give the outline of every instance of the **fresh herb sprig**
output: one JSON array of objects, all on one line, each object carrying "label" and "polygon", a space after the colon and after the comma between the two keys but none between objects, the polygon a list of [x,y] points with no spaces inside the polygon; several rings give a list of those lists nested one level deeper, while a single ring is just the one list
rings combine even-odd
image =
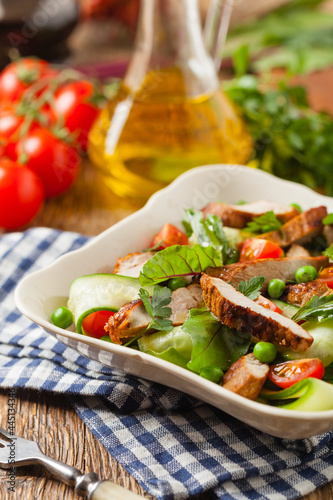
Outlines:
[{"label": "fresh herb sprig", "polygon": [[246,230],[252,233],[265,233],[271,231],[278,230],[283,225],[276,216],[273,211],[269,211],[264,214],[255,218],[246,225]]},{"label": "fresh herb sprig", "polygon": [[171,331],[173,327],[172,321],[169,319],[171,315],[172,311],[170,307],[167,307],[171,300],[171,291],[168,287],[164,287],[156,285],[153,290],[151,299],[148,291],[141,287],[139,291],[139,296],[147,312],[151,318],[151,320],[147,328],[135,337],[123,345],[128,346],[137,340],[148,331],[152,329],[164,331]]},{"label": "fresh herb sprig", "polygon": [[326,225],[333,225],[333,213],[331,213],[327,215],[322,221],[323,224]]},{"label": "fresh herb sprig", "polygon": [[297,312],[292,318],[294,321],[298,322],[306,320],[306,321],[311,320],[321,322],[333,318],[333,295],[323,296],[324,297],[313,296],[304,306],[300,308]]},{"label": "fresh herb sprig", "polygon": [[333,242],[330,246],[325,249],[322,253],[330,259],[333,260]]},{"label": "fresh herb sprig", "polygon": [[261,292],[262,287],[265,281],[265,277],[263,276],[255,276],[257,277],[253,277],[248,281],[244,281],[240,282],[238,287],[238,291],[252,300],[256,300],[259,296]]}]

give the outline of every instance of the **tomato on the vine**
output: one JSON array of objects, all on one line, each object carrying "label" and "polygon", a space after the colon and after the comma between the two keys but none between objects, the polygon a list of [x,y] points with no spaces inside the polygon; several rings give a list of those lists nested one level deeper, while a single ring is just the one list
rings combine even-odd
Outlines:
[{"label": "tomato on the vine", "polygon": [[24,120],[24,118],[16,114],[14,109],[10,108],[5,108],[0,110],[0,144],[2,147],[2,155],[10,158],[15,160],[15,151],[16,143],[18,139],[19,130]]},{"label": "tomato on the vine", "polygon": [[72,147],[55,136],[46,128],[35,126],[23,138],[18,141],[16,151],[18,160],[23,163],[37,174],[42,180],[44,187],[46,196],[51,197],[59,195],[66,191],[73,183],[78,175],[81,161],[77,151]]},{"label": "tomato on the vine", "polygon": [[42,183],[38,176],[28,168],[20,165],[7,159],[3,158],[0,161],[0,227],[7,229],[16,229],[30,222],[40,209],[44,200],[44,191]]},{"label": "tomato on the vine", "polygon": [[70,132],[74,134],[78,143],[83,150],[87,149],[88,135],[89,131],[93,123],[97,117],[100,111],[97,105],[92,102],[95,92],[95,87],[90,81],[84,80],[67,83],[64,85],[55,93],[54,100],[52,104],[52,108],[56,118],[63,120],[63,124]]},{"label": "tomato on the vine", "polygon": [[45,80],[45,86],[47,86],[47,80],[59,73],[50,66],[50,64],[43,60],[35,58],[23,58],[11,63],[0,73],[0,102],[10,103],[11,102],[17,102],[22,96],[25,91],[34,83],[39,82],[40,86],[39,93],[43,90],[43,86],[42,81]]}]

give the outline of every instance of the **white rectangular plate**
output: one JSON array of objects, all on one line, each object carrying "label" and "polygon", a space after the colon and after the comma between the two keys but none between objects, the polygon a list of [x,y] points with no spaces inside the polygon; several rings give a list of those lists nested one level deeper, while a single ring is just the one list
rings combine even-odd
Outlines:
[{"label": "white rectangular plate", "polygon": [[80,249],[64,255],[48,267],[25,277],[16,288],[15,297],[17,306],[23,314],[59,340],[85,356],[102,364],[171,387],[198,398],[226,412],[251,426],[278,437],[290,439],[310,437],[333,429],[333,410],[318,412],[301,412],[276,408],[248,400],[225,389],[191,372],[165,361],[132,349],[98,340],[56,327],[50,321],[51,312],[60,305],[65,305],[71,281],[80,275],[112,271],[116,259],[130,252],[139,251],[148,246],[153,236],[165,222],[169,222],[180,227],[184,208],[192,207],[199,209],[210,202],[219,201],[234,203],[239,200],[254,201],[260,199],[267,199],[287,204],[294,202],[300,204],[304,209],[325,204],[329,212],[333,212],[333,199],[320,195],[301,185],[281,180],[261,171],[251,169],[247,167],[227,165],[214,165],[193,169],[181,176],[169,186],[155,194],[142,209],[102,233]]}]

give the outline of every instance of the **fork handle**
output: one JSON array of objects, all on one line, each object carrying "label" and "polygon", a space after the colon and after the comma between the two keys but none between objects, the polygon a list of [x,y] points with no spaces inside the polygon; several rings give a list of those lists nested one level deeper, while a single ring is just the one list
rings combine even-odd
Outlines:
[{"label": "fork handle", "polygon": [[93,490],[91,495],[89,496],[89,500],[136,500],[142,497],[108,480],[104,480],[97,483],[97,487]]}]

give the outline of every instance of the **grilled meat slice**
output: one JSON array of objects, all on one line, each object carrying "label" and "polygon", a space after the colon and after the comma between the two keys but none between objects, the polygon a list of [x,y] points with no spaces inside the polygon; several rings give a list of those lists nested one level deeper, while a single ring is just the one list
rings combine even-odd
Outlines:
[{"label": "grilled meat slice", "polygon": [[203,292],[203,296],[206,307],[223,323],[230,327],[244,332],[248,332],[253,336],[260,340],[271,342],[282,346],[289,347],[296,351],[305,350],[312,344],[313,340],[310,334],[299,325],[290,319],[278,313],[268,310],[239,292],[231,285],[220,279],[203,274],[200,281]]},{"label": "grilled meat slice", "polygon": [[253,353],[240,357],[235,363],[234,362],[225,374],[222,381],[222,386],[227,389],[248,399],[256,400],[266,380],[269,370],[269,365],[261,362],[255,357]]},{"label": "grilled meat slice", "polygon": [[254,202],[248,203],[241,205],[229,205],[222,203],[211,203],[202,209],[202,211],[205,217],[209,214],[213,214],[221,218],[224,225],[228,227],[239,228],[243,228],[254,218],[263,215],[269,211],[273,211],[279,220],[280,220],[283,224],[300,213],[296,208],[279,204],[275,202],[263,200],[259,200]]},{"label": "grilled meat slice", "polygon": [[241,281],[249,281],[252,277],[259,276],[265,276],[265,281],[261,291],[266,291],[268,284],[271,279],[278,278],[285,282],[289,280],[294,280],[296,271],[300,267],[308,265],[315,267],[317,271],[322,267],[327,267],[329,263],[328,257],[323,256],[318,257],[291,258],[267,259],[260,259],[228,265],[222,267],[208,268],[205,273],[211,276],[223,279],[224,281],[233,283],[237,288]]},{"label": "grilled meat slice", "polygon": [[289,258],[295,258],[310,257],[310,254],[307,249],[300,245],[296,244],[292,244],[291,246],[286,253],[286,257]]},{"label": "grilled meat slice", "polygon": [[114,269],[114,274],[119,274],[125,276],[135,277],[139,277],[141,271],[145,263],[152,258],[155,254],[155,252],[150,252],[141,252],[131,253],[117,260]]},{"label": "grilled meat slice", "polygon": [[306,283],[294,284],[287,285],[281,299],[290,303],[297,306],[302,306],[306,304],[313,296],[321,297],[333,294],[333,290],[327,286],[327,281],[318,279],[320,280],[314,280]]},{"label": "grilled meat slice", "polygon": [[[110,317],[105,329],[113,342],[121,344],[121,339],[130,338],[134,337],[146,329],[151,321],[149,314],[147,313],[141,300],[139,299],[126,304],[120,308],[116,314]],[[172,312],[170,318],[174,326],[178,326],[184,323],[188,315],[189,309],[201,307],[203,304],[202,292],[201,287],[197,284],[192,284],[187,287],[179,288],[172,293],[171,300],[169,306]]]},{"label": "grilled meat slice", "polygon": [[315,237],[322,233],[323,229],[322,219],[327,215],[326,207],[320,206],[309,210],[298,215],[287,222],[278,230],[271,231],[257,236],[255,238],[265,239],[271,241],[284,248],[289,246],[294,243],[303,244],[308,242]]}]

